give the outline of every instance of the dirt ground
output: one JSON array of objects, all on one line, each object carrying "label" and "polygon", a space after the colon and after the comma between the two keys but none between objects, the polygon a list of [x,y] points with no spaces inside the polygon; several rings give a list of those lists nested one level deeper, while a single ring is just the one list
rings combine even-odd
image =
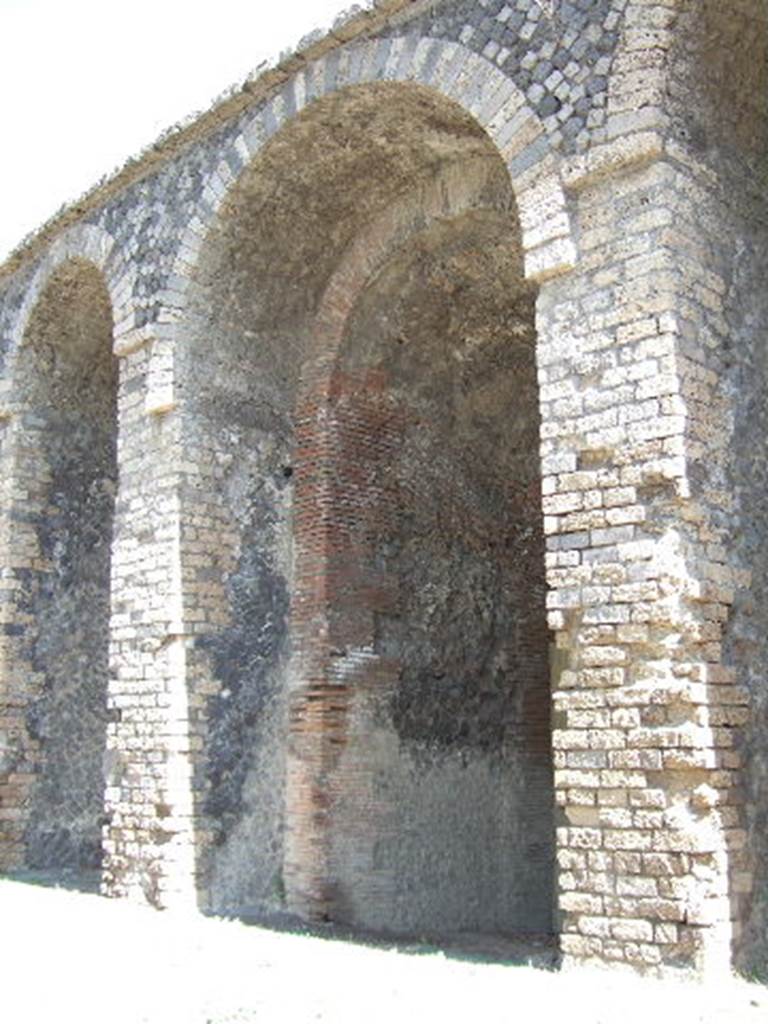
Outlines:
[{"label": "dirt ground", "polygon": [[768,1024],[768,989],[736,979],[708,985],[642,979],[606,971],[587,970],[556,972],[531,966],[484,962],[475,951],[464,956],[411,946],[391,949],[271,931],[241,923],[159,913],[81,893],[0,879],[0,1022],[7,1024],[237,1024],[256,1022],[352,1024],[480,1022],[498,1024],[533,1018],[541,1022],[562,1021],[571,1024],[640,1024]]}]

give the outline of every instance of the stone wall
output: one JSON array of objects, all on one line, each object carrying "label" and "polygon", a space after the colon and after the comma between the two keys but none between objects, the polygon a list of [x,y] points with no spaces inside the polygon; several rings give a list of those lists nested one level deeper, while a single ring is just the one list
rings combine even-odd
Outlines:
[{"label": "stone wall", "polygon": [[[22,452],[37,303],[59,268],[76,259],[99,275],[112,308],[112,347],[119,361],[116,498],[113,523],[104,885],[109,894],[230,912],[281,910],[391,931],[558,929],[566,958],[714,971],[759,961],[765,938],[762,441],[765,106],[765,13],[751,0],[727,6],[683,0],[442,0],[384,0],[344,20],[145,155],[45,229],[8,262],[0,279],[0,450],[2,465],[0,613],[0,860],[5,867],[31,866],[23,836],[73,828],[51,810],[53,787],[80,773],[35,726],[74,704],[40,699],[49,661],[81,659],[103,635],[108,525],[108,415],[90,439],[91,475],[50,493],[90,495],[105,508],[81,582],[64,576],[51,627],[25,580],[30,567],[46,580],[50,563],[29,561],[84,497],[46,505],[44,522],[18,527],[36,506],[24,486]],[[64,639],[58,618],[98,577],[87,636]],[[76,430],[66,452],[51,441],[42,461],[60,468],[75,452]],[[552,917],[551,828],[556,827],[558,912]],[[91,541],[65,527],[61,557]],[[75,359],[71,390],[87,395],[86,369]],[[106,368],[107,330],[89,336]],[[740,60],[744,40],[756,41],[755,60]],[[545,675],[550,627],[553,693]]]},{"label": "stone wall", "polygon": [[[768,81],[768,19],[763,5],[745,2],[731,5],[726,13],[718,4],[704,3],[699,10],[684,9],[680,29],[688,41],[673,54],[671,131],[676,149],[687,153],[685,173],[691,198],[682,231],[700,246],[689,257],[691,263],[706,251],[708,275],[701,275],[688,307],[706,341],[706,359],[719,426],[704,439],[695,484],[741,585],[735,589],[733,608],[723,632],[724,659],[732,668],[749,701],[728,719],[737,726],[736,754],[743,769],[734,803],[745,809],[746,847],[732,858],[732,893],[741,927],[736,931],[741,965],[764,974],[768,921],[768,885],[765,828],[766,784],[766,694],[763,674],[766,609],[763,580],[766,522],[763,484],[766,454],[763,431],[765,378],[764,347],[768,311],[763,287],[768,253],[768,210],[765,202]],[[750,38],[749,59],[739,54],[739,40]]]}]

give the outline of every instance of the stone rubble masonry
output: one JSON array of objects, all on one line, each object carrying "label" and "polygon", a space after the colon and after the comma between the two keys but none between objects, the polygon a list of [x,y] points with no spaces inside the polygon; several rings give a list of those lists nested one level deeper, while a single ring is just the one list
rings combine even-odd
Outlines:
[{"label": "stone rubble masonry", "polygon": [[[119,361],[117,492],[113,539],[103,891],[164,907],[208,905],[207,852],[214,840],[201,779],[208,700],[222,689],[199,658],[198,640],[226,623],[225,581],[237,563],[238,541],[210,498],[217,464],[194,460],[181,368],[194,282],[205,241],[218,229],[244,168],[320,97],[378,82],[420,86],[456,103],[482,126],[507,167],[517,205],[527,278],[537,288],[536,319],[548,621],[552,636],[554,782],[560,943],[566,961],[619,963],[655,973],[683,967],[712,975],[749,960],[765,940],[765,841],[753,825],[768,807],[758,754],[743,761],[743,731],[766,740],[759,686],[728,635],[731,608],[745,609],[753,582],[735,547],[741,530],[759,529],[729,483],[740,470],[732,444],[737,394],[724,385],[738,313],[726,239],[738,238],[758,172],[765,175],[765,103],[745,103],[736,72],[730,119],[749,117],[758,155],[724,137],[703,99],[704,51],[685,41],[721,31],[729,16],[708,0],[509,0],[388,1],[368,5],[304,47],[95,191],[15,254],[0,276],[0,869],[24,868],[26,816],[43,752],[28,726],[28,704],[40,681],[21,652],[30,614],[22,598],[24,574],[47,571],[23,509],[33,500],[24,477],[24,386],[15,373],[30,317],[54,272],[71,260],[86,260],[101,272],[112,302],[114,353]],[[311,888],[325,854],[312,801],[338,708],[310,707],[314,678],[326,696],[331,669],[321,648],[291,713],[309,753],[295,762],[288,783],[302,822],[287,856],[298,909],[314,914],[300,894]],[[299,504],[297,529],[312,535],[297,563],[293,615],[309,629],[321,600],[310,559],[316,505],[325,497],[308,489]],[[761,45],[753,63],[765,65],[765,15],[755,0],[739,0],[740,47]],[[764,199],[752,201],[754,248],[767,246]],[[299,422],[300,446],[324,444]],[[383,416],[367,381],[371,405],[360,416]],[[384,417],[379,443],[397,443]],[[750,330],[762,338],[767,325],[755,315]],[[757,630],[767,612],[755,597]]]}]

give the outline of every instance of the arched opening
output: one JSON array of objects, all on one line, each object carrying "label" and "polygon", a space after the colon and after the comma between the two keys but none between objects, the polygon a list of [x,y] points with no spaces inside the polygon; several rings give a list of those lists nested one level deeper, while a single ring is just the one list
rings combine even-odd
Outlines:
[{"label": "arched opening", "polygon": [[17,590],[16,611],[20,643],[15,671],[22,698],[26,738],[25,767],[30,780],[24,820],[23,865],[34,871],[77,874],[98,871],[101,861],[101,835],[104,798],[104,754],[106,742],[110,572],[110,553],[116,482],[116,365],[112,355],[112,315],[109,295],[100,273],[86,261],[71,260],[52,274],[31,314],[17,358],[14,382],[19,412],[15,443],[15,486],[24,499],[13,512],[12,549]]},{"label": "arched opening", "polygon": [[552,784],[533,311],[535,292],[523,279],[520,233],[509,175],[483,128],[456,105],[422,86],[381,84],[347,89],[312,104],[275,136],[242,174],[203,250],[196,281],[192,344],[183,352],[186,455],[202,478],[189,498],[189,522],[205,491],[206,527],[216,539],[201,555],[194,588],[206,583],[207,627],[194,654],[203,749],[195,780],[208,844],[204,867],[213,910],[277,910],[389,932],[546,932],[552,929]]}]

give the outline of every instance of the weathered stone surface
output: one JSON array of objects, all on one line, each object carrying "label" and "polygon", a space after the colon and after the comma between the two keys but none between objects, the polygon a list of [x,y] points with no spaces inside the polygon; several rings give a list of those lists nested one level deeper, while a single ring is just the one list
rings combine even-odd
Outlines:
[{"label": "weathered stone surface", "polygon": [[355,12],[119,174],[21,248],[0,274],[0,864],[80,869],[99,860],[96,837],[103,820],[104,889],[114,895],[229,912],[284,912],[403,932],[559,930],[566,957],[626,963],[650,971],[764,963],[768,896],[764,550],[766,257],[766,12],[756,0],[694,4],[689,0],[444,0],[431,4],[394,0]]}]

